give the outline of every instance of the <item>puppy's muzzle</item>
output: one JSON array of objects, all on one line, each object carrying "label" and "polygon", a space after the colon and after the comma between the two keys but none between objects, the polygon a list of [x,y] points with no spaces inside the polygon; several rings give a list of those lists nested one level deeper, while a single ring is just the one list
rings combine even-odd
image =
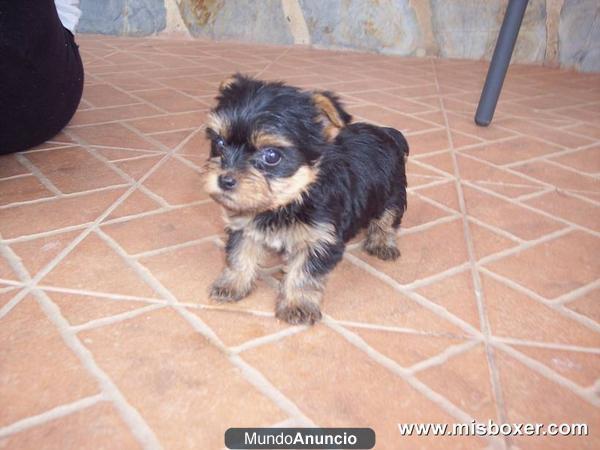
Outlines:
[{"label": "puppy's muzzle", "polygon": [[237,184],[237,180],[232,176],[228,174],[222,174],[218,176],[218,184],[221,189],[225,191],[229,191],[233,189],[236,185]]}]

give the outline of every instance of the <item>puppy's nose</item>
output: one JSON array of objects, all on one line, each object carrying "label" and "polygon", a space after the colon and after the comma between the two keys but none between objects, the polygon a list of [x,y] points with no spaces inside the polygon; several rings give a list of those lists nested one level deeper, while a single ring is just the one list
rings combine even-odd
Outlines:
[{"label": "puppy's nose", "polygon": [[237,182],[236,179],[229,175],[220,175],[218,178],[218,183],[220,188],[224,190],[230,190],[234,188]]}]

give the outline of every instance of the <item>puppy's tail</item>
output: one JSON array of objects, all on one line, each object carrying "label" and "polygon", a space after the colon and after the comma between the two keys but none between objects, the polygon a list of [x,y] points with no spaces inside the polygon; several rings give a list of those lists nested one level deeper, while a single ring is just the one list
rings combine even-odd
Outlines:
[{"label": "puppy's tail", "polygon": [[389,136],[393,139],[397,146],[402,150],[404,157],[404,161],[408,160],[409,152],[409,146],[403,134],[399,131],[393,128],[387,127],[386,126],[385,130]]}]

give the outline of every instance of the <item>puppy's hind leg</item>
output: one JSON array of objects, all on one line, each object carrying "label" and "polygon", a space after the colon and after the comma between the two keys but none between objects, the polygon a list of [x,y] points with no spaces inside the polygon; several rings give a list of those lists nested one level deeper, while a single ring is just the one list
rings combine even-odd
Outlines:
[{"label": "puppy's hind leg", "polygon": [[388,208],[378,218],[371,220],[368,227],[367,236],[363,245],[364,250],[371,255],[383,260],[395,260],[400,256],[400,252],[397,246],[396,237],[396,232],[399,226],[402,215],[402,210],[395,208]]}]

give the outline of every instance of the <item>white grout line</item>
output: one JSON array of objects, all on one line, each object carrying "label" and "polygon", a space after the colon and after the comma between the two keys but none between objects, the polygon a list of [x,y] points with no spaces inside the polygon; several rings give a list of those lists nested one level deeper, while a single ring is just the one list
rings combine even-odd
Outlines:
[{"label": "white grout line", "polygon": [[367,323],[365,322],[359,322],[347,320],[337,319],[330,317],[330,320],[335,322],[346,328],[356,328],[379,331],[384,331],[402,334],[407,334],[428,337],[440,337],[458,339],[472,339],[472,336],[454,334],[447,332],[442,333],[430,331],[424,331],[410,328],[391,325]]},{"label": "white grout line", "polygon": [[[361,337],[338,324],[334,321],[330,320],[328,316],[324,316],[323,320],[324,324],[340,335],[351,344],[362,351],[372,359],[388,370],[397,375],[418,392],[424,396],[454,418],[464,423],[470,423],[474,420],[470,415],[458,407],[444,396],[438,393],[422,382],[415,377],[411,370],[403,367],[393,360],[382,354],[366,343]],[[481,438],[493,444],[496,449],[505,448],[500,444],[501,438],[487,436]]]},{"label": "white grout line", "polygon": [[[52,270],[81,242],[90,234],[99,227],[99,224],[123,203],[136,189],[140,185],[166,161],[170,158],[170,157],[179,147],[179,146],[167,153],[155,164],[126,191],[101,214],[73,240],[64,248],[48,263],[38,272],[30,282],[30,285],[23,289],[21,299],[43,278]],[[10,309],[8,304],[0,309],[0,319],[9,312],[18,302],[17,301],[10,304]],[[192,133],[188,138],[179,145],[181,146],[194,135]]]},{"label": "white grout line", "polygon": [[429,300],[423,296],[413,291],[409,290],[388,275],[377,270],[356,256],[351,254],[345,254],[344,258],[356,266],[363,269],[367,272],[376,277],[409,299],[421,306],[453,324],[464,331],[467,336],[481,338],[482,333],[470,324],[451,313],[443,307]]},{"label": "white grout line", "polygon": [[65,287],[61,287],[38,284],[36,287],[47,292],[52,292],[92,297],[114,301],[131,301],[148,303],[153,304],[164,304],[165,300],[155,298],[135,296],[130,295],[109,293],[98,291],[93,291],[82,289],[78,289]]},{"label": "white grout line", "polygon": [[63,194],[32,162],[27,159],[25,155],[19,153],[15,153],[15,158],[35,176],[39,181],[43,185],[51,192],[60,198]]},{"label": "white grout line", "polygon": [[9,436],[29,429],[61,418],[86,409],[106,400],[104,394],[98,394],[91,396],[85,397],[70,403],[61,405],[34,416],[31,416],[0,428],[0,440]]},{"label": "white grout line", "polygon": [[438,354],[414,364],[407,369],[410,373],[415,374],[433,367],[440,366],[452,358],[467,352],[471,349],[483,343],[483,341],[477,340],[468,340],[468,341],[458,344],[450,346]]},{"label": "white grout line", "polygon": [[153,210],[127,216],[120,217],[112,219],[104,220],[100,226],[110,225],[118,223],[129,222],[129,221],[162,214],[163,213],[169,212],[181,209],[188,208],[205,204],[212,202],[210,198],[209,199],[194,201],[189,203],[177,205],[170,205],[167,207],[163,207]]},{"label": "white grout line", "polygon": [[400,236],[410,235],[413,234],[417,234],[421,232],[435,227],[442,224],[451,223],[459,219],[459,215],[455,212],[451,215],[442,217],[434,220],[410,227],[406,228],[400,228],[397,233]]},{"label": "white grout line", "polygon": [[400,283],[404,289],[413,291],[430,285],[443,280],[450,277],[464,272],[470,269],[470,262],[465,262],[461,264],[442,271],[430,276],[424,278],[418,279],[406,284]]},{"label": "white grout line", "polygon": [[508,354],[530,369],[546,378],[547,379],[563,387],[572,392],[587,402],[596,407],[600,407],[600,398],[592,392],[582,387],[570,380],[552,370],[542,363],[516,350],[515,348],[498,341],[492,341],[491,344],[495,347]]},{"label": "white grout line", "polygon": [[566,308],[562,305],[548,301],[542,296],[528,288],[504,276],[483,267],[479,267],[479,271],[487,275],[506,286],[524,294],[528,297],[566,317],[573,320],[595,332],[600,333],[600,324],[588,317]]},{"label": "white grout line", "polygon": [[44,145],[50,144],[54,145],[47,148],[35,148],[27,150],[20,152],[21,155],[26,155],[35,153],[39,153],[46,152],[54,150],[76,147],[78,145],[75,143],[66,143],[54,142],[50,140],[44,143]]},{"label": "white grout line", "polygon": [[9,209],[21,206],[33,205],[34,204],[48,203],[56,201],[58,199],[64,199],[80,197],[91,194],[101,192],[121,189],[130,186],[124,182],[123,184],[113,185],[88,190],[65,194],[64,193],[59,196],[52,196],[31,200],[22,201],[0,206],[0,209]]},{"label": "white grout line", "polygon": [[567,303],[575,301],[579,299],[583,296],[597,289],[600,289],[600,278],[588,284],[583,286],[582,286],[558,297],[552,300],[550,300],[554,303],[566,305]]},{"label": "white grout line", "polygon": [[[477,258],[475,250],[474,243],[468,219],[468,215],[465,198],[461,181],[461,174],[456,151],[454,148],[454,142],[450,127],[448,116],[443,100],[440,99],[440,106],[444,120],[450,149],[455,179],[455,186],[461,214],[462,218],[464,237],[469,261],[474,293],[478,310],[482,332],[486,338],[484,345],[492,389],[495,400],[496,409],[499,420],[506,423],[508,420],[503,392],[493,350],[490,346],[488,342],[491,332],[487,311],[487,308],[481,280],[477,267]],[[435,76],[435,81],[438,93],[440,91],[438,74],[435,62],[432,65]],[[506,448],[511,442],[507,439],[503,441]]]},{"label": "white grout line", "polygon": [[526,203],[520,203],[509,197],[507,197],[492,190],[487,189],[479,185],[466,181],[462,181],[463,184],[480,192],[502,200],[513,205],[538,214],[543,216],[553,221],[563,225],[567,225],[571,229],[575,229],[583,231],[596,237],[600,237],[600,232],[595,231],[570,221],[559,216],[552,215],[552,214],[540,209],[538,209]]},{"label": "white grout line", "polygon": [[[136,409],[129,405],[122,394],[106,373],[102,371],[96,363],[92,355],[71,330],[68,321],[62,316],[59,308],[49,297],[45,292],[36,287],[37,278],[32,279],[28,271],[14,252],[6,244],[0,243],[1,254],[26,285],[20,292],[18,296],[20,301],[28,294],[32,294],[51,323],[55,326],[63,341],[73,352],[87,371],[99,384],[105,397],[111,401],[129,427],[132,433],[144,448],[150,450],[157,450],[161,447],[153,432],[148,426]],[[4,317],[18,302],[14,302],[9,309],[4,308],[0,312]]]},{"label": "white grout line", "polygon": [[523,251],[544,243],[557,239],[574,231],[574,228],[566,227],[544,235],[538,238],[530,240],[523,244],[491,254],[481,258],[478,262],[479,266],[482,266],[499,260],[512,255],[518,254]]},{"label": "white grout line", "polygon": [[207,242],[211,242],[214,238],[220,235],[210,235],[205,237],[198,239],[193,240],[156,249],[129,255],[135,259],[140,259],[147,258],[167,253],[173,252],[178,250],[196,246],[201,245]]},{"label": "white grout line", "polygon": [[[259,373],[260,377],[258,377],[257,381],[262,382],[263,382],[264,376],[262,379],[262,374]],[[202,332],[206,332],[207,330],[201,326],[200,327],[198,331]],[[447,314],[450,314],[450,316],[453,316],[444,309],[440,307],[442,309],[435,313],[436,314],[441,311],[441,310],[446,311]],[[396,287],[398,290],[402,290],[402,287],[400,286],[396,286]],[[448,320],[449,320],[448,317],[444,317],[445,315],[445,313],[440,315]],[[280,55],[280,57],[284,56],[287,52],[287,51]],[[268,394],[273,395],[273,393],[270,389]],[[423,298],[425,297],[421,298],[420,297],[420,301],[427,300]],[[264,68],[263,71],[267,69],[268,66]],[[188,316],[189,320],[194,320],[192,319]],[[448,181],[443,181],[443,183],[447,182]],[[491,338],[492,340],[495,338]],[[552,372],[550,371],[550,373],[554,373]],[[276,390],[274,387],[273,390],[274,388],[276,392]],[[174,156],[177,157],[177,155]],[[414,297],[413,300],[415,300]],[[198,325],[197,322],[196,325]],[[153,106],[155,106],[154,104]],[[417,298],[419,298],[418,296]],[[418,301],[417,303],[419,303]],[[246,310],[245,312],[247,312]],[[458,320],[460,320],[459,318]],[[129,93],[128,94],[129,96]]]},{"label": "white grout line", "polygon": [[217,304],[219,303],[213,305],[209,304],[193,303],[181,301],[178,301],[177,304],[185,307],[192,310],[194,309],[210,311],[242,313],[259,317],[264,317],[273,318],[274,316],[273,312],[268,312],[257,310],[238,307],[234,305],[229,304],[225,305]]},{"label": "white grout line", "polygon": [[229,348],[229,351],[234,354],[238,354],[244,351],[259,347],[260,346],[279,341],[286,337],[294,335],[309,329],[309,326],[304,325],[300,326],[291,326],[278,332],[262,336],[245,342],[239,345]]},{"label": "white grout line", "polygon": [[110,399],[137,440],[144,449],[153,450],[162,448],[156,436],[138,411],[132,406],[127,401],[116,385],[104,371],[97,364],[92,354],[81,342],[74,332],[70,330],[69,323],[61,314],[59,309],[44,292],[35,288],[32,293],[52,323],[56,326],[66,345],[70,348],[90,374],[94,377],[101,387],[105,396]]},{"label": "white grout line", "polygon": [[595,354],[600,354],[600,347],[587,347],[568,344],[556,343],[551,343],[539,341],[534,341],[525,339],[506,337],[492,336],[490,341],[503,343],[505,344],[539,348],[550,350],[555,350],[573,352]]},{"label": "white grout line", "polygon": [[35,175],[31,173],[27,172],[29,173],[25,173],[9,176],[0,177],[0,182],[9,181],[17,179],[31,177],[35,177]]},{"label": "white grout line", "polygon": [[167,306],[166,304],[154,304],[134,309],[133,310],[97,319],[91,320],[82,324],[71,326],[71,331],[74,333],[78,333],[82,331],[86,331],[103,326],[115,324],[138,316],[155,310],[161,309]]},{"label": "white grout line", "polygon": [[144,281],[167,300],[170,306],[196,331],[204,337],[225,355],[233,365],[240,369],[244,378],[272,401],[281,409],[293,417],[308,423],[312,423],[300,410],[277,389],[267,381],[261,373],[242,360],[239,356],[231,352],[212,329],[196,315],[180,304],[175,296],[144,266],[137,260],[131,257],[109,236],[98,229],[98,234],[138,275]]}]

